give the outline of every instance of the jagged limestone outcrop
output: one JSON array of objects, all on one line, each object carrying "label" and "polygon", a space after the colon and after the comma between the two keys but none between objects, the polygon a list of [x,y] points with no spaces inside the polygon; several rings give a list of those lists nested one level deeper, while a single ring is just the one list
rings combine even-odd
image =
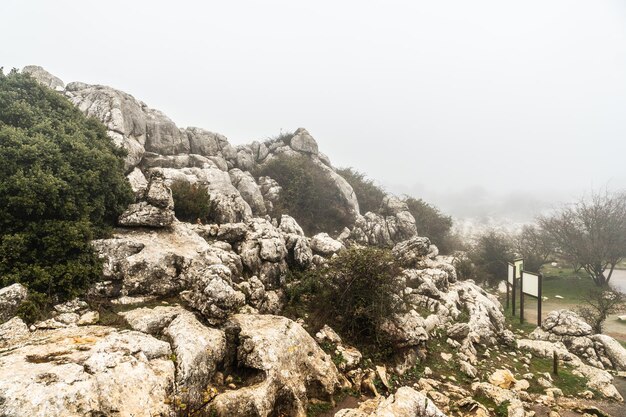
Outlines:
[{"label": "jagged limestone outcrop", "polygon": [[[575,317],[565,312],[549,317],[533,334],[536,340],[517,338],[507,327],[499,300],[471,281],[458,281],[451,259],[440,255],[427,237],[418,236],[418,227],[404,202],[392,196],[385,197],[380,212],[359,215],[358,202],[350,185],[336,172],[309,132],[302,128],[278,139],[233,147],[224,136],[197,128],[180,129],[166,116],[125,93],[104,86],[70,83],[67,87],[40,67],[24,70],[69,97],[81,111],[104,122],[114,142],[128,150],[125,169],[137,201],[122,215],[112,237],[92,242],[103,261],[103,276],[89,289],[89,297],[124,307],[115,326],[93,326],[100,318],[82,299],[57,305],[50,318],[29,327],[15,315],[14,304],[25,297],[11,295],[0,329],[0,414],[13,417],[24,415],[103,415],[170,416],[178,402],[197,405],[207,400],[206,411],[221,416],[304,416],[311,400],[329,401],[341,387],[374,394],[390,388],[389,375],[403,376],[427,356],[426,345],[444,334],[452,353],[440,353],[443,361],[455,360],[462,374],[474,381],[471,391],[508,408],[509,415],[522,417],[533,401],[544,401],[559,388],[549,387],[543,396],[530,396],[522,379],[509,390],[485,381],[481,365],[491,350],[515,349],[546,358],[554,351],[588,381],[588,387],[608,398],[621,399],[606,368],[622,370],[626,361],[620,345],[608,336],[594,335]],[[404,308],[375,329],[388,337],[395,349],[395,363],[373,364],[326,326],[315,336],[320,344],[333,346],[331,359],[299,323],[280,316],[289,288],[286,281],[289,268],[315,268],[348,247],[366,245],[389,248],[403,269],[396,278],[399,289],[395,295]],[[295,220],[286,214],[274,220],[269,216],[283,189],[273,178],[253,176],[257,169],[280,155],[308,157],[331,179],[355,223],[336,237],[323,233],[308,238]],[[413,388],[403,387],[362,403],[357,408],[339,411],[336,416],[392,416],[442,417],[455,406],[473,416],[488,416],[486,409],[471,398],[470,387],[461,388],[453,377],[435,374],[427,367]],[[203,184],[210,194],[212,224],[183,224],[174,218],[170,185],[175,181]],[[164,304],[154,307],[131,307],[146,300]]]},{"label": "jagged limestone outcrop", "polygon": [[169,344],[146,334],[134,331],[120,331],[110,327],[92,326],[39,331],[35,332],[12,349],[0,352],[0,414],[9,417],[36,416],[57,417],[81,417],[87,415],[112,415],[145,417],[168,416],[171,408],[166,403],[175,375],[174,363],[170,359],[172,352]]}]

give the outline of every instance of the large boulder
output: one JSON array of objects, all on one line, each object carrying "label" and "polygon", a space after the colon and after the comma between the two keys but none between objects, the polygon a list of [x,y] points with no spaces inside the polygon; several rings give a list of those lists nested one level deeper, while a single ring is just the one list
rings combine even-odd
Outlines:
[{"label": "large boulder", "polygon": [[392,250],[394,257],[405,267],[414,267],[428,255],[430,251],[430,240],[426,237],[420,237],[416,236],[408,240],[403,241],[395,245]]},{"label": "large boulder", "polygon": [[176,357],[176,381],[180,390],[186,390],[188,398],[199,400],[214,376],[216,369],[224,361],[226,345],[226,339],[223,331],[205,326],[190,312],[179,306],[159,306],[154,308],[141,308],[121,313],[133,329],[157,336],[161,335],[170,342],[173,352]]},{"label": "large boulder", "polygon": [[192,225],[184,223],[174,223],[170,229],[155,229],[148,232],[144,230],[118,229],[112,238],[93,241],[92,244],[103,260],[103,281],[91,290],[102,296],[112,297],[127,296],[144,296],[148,295],[161,296],[172,295],[192,286],[195,281],[202,279],[197,274],[202,272],[198,266],[225,265],[233,275],[238,276],[243,271],[240,257],[232,251],[228,251],[208,242],[196,233]]},{"label": "large boulder", "polygon": [[386,196],[383,201],[381,208],[381,214],[369,212],[362,216],[358,216],[351,232],[349,238],[360,244],[382,247],[392,247],[397,243],[410,239],[418,235],[415,220],[409,211],[407,204],[396,197],[392,196]]},{"label": "large boulder", "polygon": [[567,310],[557,310],[550,312],[543,322],[541,327],[546,331],[557,336],[587,336],[593,333],[591,326],[588,324],[574,312]]},{"label": "large boulder", "polygon": [[232,183],[240,193],[242,198],[248,203],[254,215],[259,216],[263,216],[267,213],[267,209],[265,203],[261,190],[252,175],[248,172],[241,171],[240,169],[233,169],[229,171],[229,173]]},{"label": "large boulder", "polygon": [[172,353],[169,344],[142,333],[97,326],[35,332],[29,339],[14,348],[0,354],[0,415],[10,417],[33,416],[60,417],[81,417],[87,415],[111,415],[144,417],[169,416],[171,411],[167,403],[174,380],[174,364],[170,358]]},{"label": "large boulder", "polygon": [[287,265],[286,260],[288,253],[284,237],[280,230],[267,220],[260,218],[255,218],[248,222],[248,228],[244,240],[235,245],[235,249],[240,256],[247,272],[251,275],[256,275],[264,284],[267,288],[276,288],[282,285],[284,276],[287,271]]},{"label": "large boulder", "polygon": [[447,417],[425,394],[408,387],[401,387],[393,394],[386,398],[382,397],[378,397],[361,403],[357,409],[343,409],[336,413],[334,417],[438,417]]},{"label": "large boulder", "polygon": [[43,85],[52,89],[62,91],[65,86],[61,79],[53,75],[48,72],[40,66],[30,65],[29,66],[25,66],[22,70],[23,73],[28,74],[37,81]]},{"label": "large boulder", "polygon": [[258,373],[257,377],[251,385],[245,385],[239,389],[222,393],[215,398],[211,405],[218,416],[263,416],[277,415],[306,416],[305,408],[308,401],[316,399],[329,400],[339,385],[339,375],[329,355],[325,354],[316,343],[300,325],[284,317],[265,315],[239,315],[232,316],[230,325],[237,336],[236,356],[234,366],[240,369],[247,369],[249,374]]},{"label": "large boulder", "polygon": [[161,172],[156,171],[151,174],[149,181],[142,193],[141,191],[143,184],[140,176],[141,172],[137,173],[136,169],[128,175],[133,179],[133,188],[139,201],[138,203],[132,204],[119,216],[118,223],[120,226],[131,227],[166,227],[171,225],[175,221],[174,208],[174,204],[171,190],[167,185]]},{"label": "large boulder", "polygon": [[339,241],[334,239],[324,232],[316,234],[311,241],[311,248],[314,253],[324,256],[331,256],[337,253],[343,249],[345,249],[344,245]]},{"label": "large boulder", "polygon": [[0,289],[0,324],[15,316],[20,305],[25,301],[28,296],[28,290],[22,284],[16,283]]},{"label": "large boulder", "polygon": [[292,149],[299,152],[317,155],[319,151],[317,143],[307,130],[303,128],[298,128],[295,132],[293,136],[290,141],[290,145]]}]

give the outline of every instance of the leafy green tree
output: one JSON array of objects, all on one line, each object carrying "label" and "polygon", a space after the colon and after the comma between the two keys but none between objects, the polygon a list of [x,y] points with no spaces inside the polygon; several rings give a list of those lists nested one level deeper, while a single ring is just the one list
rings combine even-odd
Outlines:
[{"label": "leafy green tree", "polygon": [[498,282],[506,278],[507,270],[507,263],[513,261],[515,257],[513,246],[510,238],[507,234],[491,229],[480,235],[471,249],[469,253],[469,258],[475,268],[474,273],[477,280],[492,285],[497,285]]},{"label": "leafy green tree", "polygon": [[361,213],[362,214],[369,212],[379,213],[383,200],[386,195],[385,191],[379,186],[375,184],[373,180],[368,178],[364,173],[359,172],[352,168],[342,168],[337,170],[337,173],[345,179],[352,187],[357,197]]},{"label": "leafy green tree", "polygon": [[307,234],[314,234],[320,232],[336,233],[353,223],[350,213],[339,191],[331,179],[324,173],[322,168],[317,165],[306,156],[285,156],[281,155],[264,165],[258,172],[258,176],[269,176],[278,182],[283,189],[280,195],[280,199],[274,208],[272,215],[288,214],[294,217]]},{"label": "leafy green tree", "polygon": [[76,295],[101,274],[100,262],[88,242],[93,238],[104,235],[125,207],[132,201],[133,195],[123,171],[123,151],[116,147],[107,135],[105,127],[94,119],[87,118],[63,96],[39,84],[31,78],[14,70],[6,75],[0,72],[0,189],[0,286],[18,282],[26,285],[31,293],[31,305],[25,307],[31,321],[41,305],[59,301]]}]

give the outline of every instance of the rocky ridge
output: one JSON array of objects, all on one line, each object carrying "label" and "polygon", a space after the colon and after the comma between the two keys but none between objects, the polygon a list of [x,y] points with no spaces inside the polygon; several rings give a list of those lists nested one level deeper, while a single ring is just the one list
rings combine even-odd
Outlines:
[{"label": "rocky ridge", "polygon": [[[508,416],[529,416],[536,403],[555,411],[574,407],[544,375],[530,373],[531,360],[557,355],[585,380],[592,396],[623,400],[613,385],[612,371],[624,371],[626,351],[610,337],[593,334],[572,312],[556,312],[529,336],[511,332],[498,299],[471,281],[458,281],[450,259],[441,255],[426,237],[417,236],[418,226],[403,202],[391,196],[385,199],[380,213],[359,214],[358,202],[349,184],[335,172],[328,158],[320,153],[315,139],[304,129],[298,129],[292,138],[232,147],[224,136],[197,128],[179,129],[169,118],[127,94],[108,87],[73,82],[67,85],[37,66],[23,70],[68,97],[81,111],[104,122],[114,142],[128,150],[126,173],[136,195],[136,202],[121,216],[113,237],[92,242],[104,262],[102,279],[90,288],[88,296],[111,304],[117,320],[110,324],[83,299],[58,305],[50,318],[29,327],[14,315],[27,293],[24,287],[11,286],[0,291],[0,416],[96,416],[176,416],[184,406],[222,416],[304,416],[311,405],[333,402],[342,389],[367,395],[359,405],[336,412],[336,416],[412,416],[441,417],[447,415],[490,416],[493,412],[473,398],[479,396],[507,409]],[[314,268],[353,244],[389,247],[403,269],[399,276],[404,312],[388,320],[381,329],[394,342],[394,363],[374,364],[327,326],[312,338],[300,321],[281,317],[288,268]],[[250,172],[278,155],[307,155],[331,178],[354,218],[354,225],[333,238],[324,232],[308,238],[292,216],[271,219],[267,214],[282,187],[269,177],[255,178]],[[211,197],[213,225],[181,223],[174,216],[170,184],[176,179],[207,185]],[[492,362],[513,365],[512,355],[522,368],[530,371],[523,375],[508,369],[490,369]],[[540,393],[528,393],[528,387],[541,379],[546,381]],[[424,365],[455,362],[444,371]]]}]

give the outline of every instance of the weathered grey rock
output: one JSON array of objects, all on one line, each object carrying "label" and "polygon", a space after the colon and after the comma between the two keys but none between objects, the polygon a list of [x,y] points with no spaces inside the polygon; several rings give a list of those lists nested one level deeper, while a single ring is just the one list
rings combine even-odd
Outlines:
[{"label": "weathered grey rock", "polygon": [[620,343],[610,336],[602,334],[597,334],[590,337],[592,340],[602,345],[602,349],[605,357],[610,361],[612,368],[618,371],[626,371],[626,349]]},{"label": "weathered grey rock", "polygon": [[156,207],[144,201],[139,203],[131,204],[120,216],[118,220],[118,225],[126,227],[165,227],[169,226],[174,222],[175,218],[173,210]]},{"label": "weathered grey rock", "polygon": [[595,390],[600,393],[603,397],[620,401],[624,400],[613,384],[613,376],[608,372],[599,368],[585,364],[578,356],[568,351],[563,342],[551,342],[543,340],[520,339],[516,341],[519,349],[529,351],[536,355],[546,358],[552,358],[555,352],[561,361],[569,364],[577,370],[583,376],[587,379],[587,386],[591,389]]},{"label": "weathered grey rock", "polygon": [[230,315],[238,311],[245,303],[245,296],[242,292],[235,290],[230,269],[223,265],[214,265],[206,266],[198,262],[196,265],[192,265],[188,274],[193,274],[194,278],[191,283],[190,289],[181,293],[180,297],[188,303],[193,308],[200,312],[207,320],[210,324],[218,324],[225,320]]},{"label": "weathered grey rock", "polygon": [[164,336],[169,339],[176,358],[177,369],[176,376],[178,386],[187,388],[191,402],[201,402],[203,393],[212,379],[218,364],[224,361],[226,346],[226,339],[223,331],[204,326],[190,313],[186,312],[178,315],[164,330]]},{"label": "weathered grey rock", "polygon": [[108,297],[131,296],[146,296],[150,295],[165,296],[175,294],[186,288],[190,288],[195,281],[201,279],[196,275],[202,271],[198,268],[190,269],[194,261],[198,264],[206,266],[215,265],[224,265],[236,276],[242,272],[241,259],[235,253],[222,250],[210,244],[204,239],[194,232],[193,226],[185,223],[175,223],[169,229],[137,230],[121,229],[110,239],[95,240],[92,244],[104,261],[103,281],[112,281],[110,285],[99,290]]},{"label": "weathered grey rock", "polygon": [[335,417],[435,417],[447,417],[425,394],[408,387],[401,387],[393,394],[386,398],[380,397],[363,402],[357,409],[347,409],[341,410],[335,414]]},{"label": "weathered grey rock", "polygon": [[470,328],[469,324],[465,323],[456,323],[449,327],[447,333],[450,338],[457,340],[462,340],[466,338],[469,334]]},{"label": "weathered grey rock", "polygon": [[233,186],[229,174],[215,167],[199,168],[198,167],[177,169],[171,168],[164,168],[160,169],[165,177],[168,185],[175,181],[183,181],[193,184],[201,184],[207,188],[210,199],[210,208],[209,217],[215,220],[218,224],[225,223],[234,223],[248,220],[252,215],[252,211],[249,205],[242,197],[239,191]]},{"label": "weathered grey rock", "polygon": [[592,328],[574,312],[567,310],[556,310],[551,312],[550,312],[543,322],[541,327],[548,332],[560,336],[587,336],[592,334]]},{"label": "weathered grey rock", "polygon": [[141,199],[145,194],[148,187],[148,181],[142,171],[138,168],[134,168],[126,177],[131,186],[132,189],[137,199]]},{"label": "weathered grey rock", "polygon": [[145,333],[153,335],[158,335],[178,316],[184,312],[184,309],[178,306],[158,306],[153,308],[141,308],[125,311],[119,313],[128,323],[132,329]]},{"label": "weathered grey rock", "polygon": [[187,136],[190,146],[190,152],[193,154],[197,154],[205,156],[221,156],[221,149],[223,145],[228,143],[226,138],[222,135],[194,127],[189,127],[184,130],[184,132]]},{"label": "weathered grey rock", "polygon": [[306,416],[305,408],[308,400],[315,399],[328,400],[339,385],[339,375],[330,357],[321,350],[315,342],[301,326],[284,317],[265,315],[239,315],[231,317],[231,325],[238,330],[238,338],[236,366],[256,370],[262,374],[255,384],[219,394],[211,403],[219,416],[269,416],[279,410],[287,415],[298,416]]},{"label": "weathered grey rock", "polygon": [[103,122],[109,131],[109,135],[118,146],[122,147],[128,151],[128,155],[125,160],[125,165],[128,172],[138,165],[144,155],[147,136],[156,132],[149,132],[148,121],[148,106],[128,94],[108,87],[74,82],[67,85],[66,94],[71,101],[84,113],[88,116],[94,117]]},{"label": "weathered grey rock", "polygon": [[417,346],[429,339],[428,333],[426,332],[424,318],[419,315],[415,310],[410,310],[409,312],[401,314],[396,314],[392,319],[384,321],[380,330],[387,335],[397,348],[401,348]]},{"label": "weathered grey rock", "polygon": [[395,245],[392,250],[393,254],[402,265],[406,267],[414,267],[429,254],[430,244],[430,240],[426,237],[416,237],[403,241]]},{"label": "weathered grey rock", "polygon": [[287,268],[286,259],[288,253],[282,233],[271,223],[265,219],[255,218],[248,223],[248,230],[244,241],[239,244],[237,250],[247,271],[251,274],[257,276],[264,284],[268,288],[275,288],[281,285],[281,280]]},{"label": "weathered grey rock", "polygon": [[233,169],[229,171],[229,173],[232,183],[240,193],[242,198],[248,203],[254,215],[259,216],[264,216],[267,212],[264,198],[261,190],[252,176],[249,172],[245,172],[238,169]]},{"label": "weathered grey rock", "polygon": [[171,190],[167,185],[163,176],[159,171],[153,171],[151,175],[145,197],[146,202],[156,207],[164,209],[171,209],[174,207],[174,203]]},{"label": "weathered grey rock", "polygon": [[324,233],[319,233],[314,236],[311,241],[311,248],[313,252],[319,254],[323,256],[330,256],[336,253],[345,248],[343,244],[329,236],[327,233],[323,232]]},{"label": "weathered grey rock", "polygon": [[318,154],[318,147],[317,143],[307,130],[303,128],[296,129],[296,131],[290,141],[290,147],[296,151],[311,154]]},{"label": "weathered grey rock", "polygon": [[28,290],[22,284],[16,283],[0,289],[0,323],[7,321],[15,315],[22,302],[26,300],[28,296]]},{"label": "weathered grey rock", "polygon": [[14,317],[6,322],[0,325],[0,347],[10,345],[16,342],[16,341],[29,335],[29,331],[28,327],[20,317]]},{"label": "weathered grey rock", "polygon": [[475,394],[480,394],[488,397],[498,405],[508,402],[507,411],[509,417],[524,417],[525,415],[523,404],[516,394],[511,390],[500,388],[494,385],[487,383],[481,382],[472,384],[472,389]]},{"label": "weathered grey rock", "polygon": [[369,212],[362,216],[357,217],[349,238],[361,244],[382,247],[392,247],[397,243],[410,239],[418,235],[415,220],[408,210],[407,204],[396,197],[386,195],[381,206],[381,214]]},{"label": "weathered grey rock", "polygon": [[42,84],[52,89],[57,90],[63,90],[65,86],[61,79],[51,74],[40,66],[30,65],[29,66],[25,66],[22,70],[23,73],[28,74],[37,81]]},{"label": "weathered grey rock", "polygon": [[280,219],[279,230],[283,233],[288,235],[305,236],[303,230],[294,218],[288,215],[283,214]]},{"label": "weathered grey rock", "polygon": [[217,239],[225,241],[231,243],[236,243],[244,240],[248,231],[248,225],[245,223],[228,223],[220,225],[216,235]]},{"label": "weathered grey rock", "polygon": [[272,211],[275,205],[278,201],[280,197],[282,191],[282,187],[273,179],[267,176],[260,176],[258,182],[261,192],[265,201],[266,209],[268,213]]},{"label": "weathered grey rock", "polygon": [[87,415],[112,415],[146,417],[153,416],[169,416],[170,409],[166,402],[174,380],[174,365],[170,358],[171,350],[168,344],[145,334],[133,331],[118,331],[111,328],[93,326],[36,332],[14,349],[0,355],[0,408],[0,414],[7,416],[81,417]]}]

